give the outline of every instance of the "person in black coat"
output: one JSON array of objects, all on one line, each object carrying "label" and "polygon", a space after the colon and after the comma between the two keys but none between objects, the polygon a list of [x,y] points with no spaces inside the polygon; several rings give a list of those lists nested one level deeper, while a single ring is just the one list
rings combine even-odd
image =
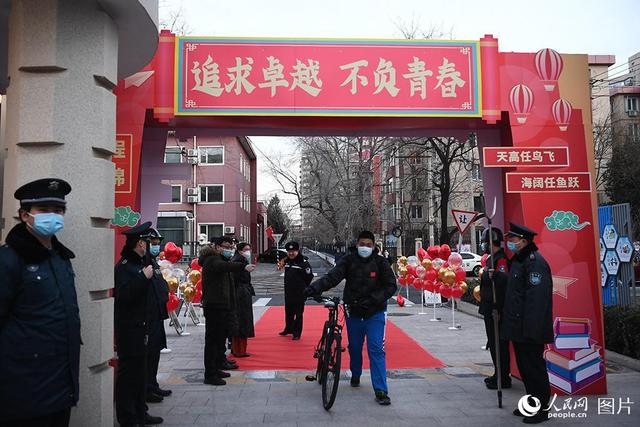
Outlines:
[{"label": "person in black coat", "polygon": [[153,417],[146,412],[145,399],[146,395],[148,347],[152,325],[160,320],[161,314],[158,308],[158,293],[161,286],[154,270],[153,262],[148,251],[151,222],[147,222],[122,233],[127,236],[126,243],[121,252],[121,257],[114,269],[115,280],[114,297],[115,311],[114,315],[116,344],[118,357],[115,397],[117,419],[121,426],[130,426],[144,424],[158,424],[163,421],[161,417]]},{"label": "person in black coat", "polygon": [[[485,379],[486,388],[497,389],[497,366],[496,361],[494,320],[492,314],[494,307],[498,312],[498,334],[503,322],[503,309],[508,277],[508,259],[502,247],[503,237],[502,231],[497,228],[491,228],[491,239],[489,235],[489,229],[485,229],[482,235],[481,244],[484,252],[490,255],[486,262],[485,268],[480,278],[480,300],[479,313],[483,315],[488,345],[494,367],[494,374]],[[501,388],[511,388],[509,340],[499,339],[501,384]],[[493,303],[493,285],[495,285],[496,301]]]},{"label": "person in black coat", "polygon": [[6,244],[0,247],[0,351],[0,426],[68,426],[71,408],[76,405],[79,395],[80,320],[73,270],[70,260],[76,256],[54,236],[63,227],[66,208],[65,196],[72,190],[68,183],[60,179],[50,178],[31,182],[19,188],[14,195],[20,202],[19,216],[20,222],[11,229],[6,238]]},{"label": "person in black coat", "polygon": [[[253,315],[252,296],[255,296],[255,292],[251,283],[251,273],[243,269],[242,271],[234,273],[234,281],[236,289],[236,310],[237,326],[236,333],[232,338],[232,354],[236,357],[248,357],[247,348],[247,339],[255,336]],[[236,254],[231,261],[240,263],[247,265],[251,263],[251,244],[242,242],[236,245]]]},{"label": "person in black coat", "polygon": [[154,312],[150,317],[149,330],[149,336],[147,360],[147,367],[146,398],[147,402],[154,403],[162,401],[164,397],[171,395],[171,390],[160,388],[157,378],[158,369],[160,358],[161,350],[167,347],[166,333],[164,327],[164,320],[169,318],[166,306],[169,298],[169,287],[163,276],[157,263],[157,256],[159,255],[163,238],[161,234],[154,228],[150,228],[148,232],[149,237],[149,252],[154,270],[154,274],[152,280],[154,284],[152,295],[154,301],[151,308]]},{"label": "person in black coat", "polygon": [[[552,305],[553,285],[550,267],[539,251],[533,240],[537,233],[524,226],[510,223],[510,230],[506,233],[508,249],[514,253],[509,266],[509,275],[503,315],[504,317],[501,333],[503,339],[512,341],[516,360],[527,394],[539,399],[541,409],[533,416],[522,419],[526,423],[538,423],[548,419],[548,407],[550,396],[550,387],[546,365],[543,356],[545,344],[554,342]],[[517,407],[513,414],[522,416]]]},{"label": "person in black coat", "polygon": [[291,334],[293,335],[293,340],[299,340],[303,329],[303,318],[305,298],[304,295],[304,290],[311,282],[314,276],[310,265],[307,258],[300,254],[299,249],[299,244],[293,241],[286,244],[287,256],[283,266],[285,274],[284,279],[285,301],[285,329],[278,334],[284,336]]}]

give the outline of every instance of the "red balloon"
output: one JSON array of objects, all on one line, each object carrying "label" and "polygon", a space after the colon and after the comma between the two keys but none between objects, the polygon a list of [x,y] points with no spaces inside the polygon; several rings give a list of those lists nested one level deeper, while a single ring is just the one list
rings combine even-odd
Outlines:
[{"label": "red balloon", "polygon": [[202,266],[200,266],[198,258],[194,258],[191,262],[190,266],[192,270],[196,270],[200,271],[202,270]]},{"label": "red balloon", "polygon": [[449,245],[445,244],[441,246],[440,245],[439,256],[440,258],[444,260],[448,260],[448,259],[451,254],[451,249]]},{"label": "red balloon", "polygon": [[406,280],[405,276],[400,276],[398,279],[398,283],[402,286],[406,286]]},{"label": "red balloon", "polygon": [[[192,301],[195,304],[197,304],[201,302],[202,298],[202,290],[197,289],[195,293],[194,297]],[[200,283],[199,281],[198,283]]]},{"label": "red balloon", "polygon": [[442,267],[442,268],[446,268],[450,266],[449,265],[448,261],[445,261],[445,262]]},{"label": "red balloon", "polygon": [[170,293],[169,295],[169,299],[166,304],[167,312],[171,312],[178,308],[179,304],[180,304],[180,300],[174,293]]},{"label": "red balloon", "polygon": [[202,292],[202,280],[200,279],[196,284],[196,292]]},{"label": "red balloon", "polygon": [[455,299],[459,299],[464,294],[464,290],[459,286],[457,285],[451,288],[451,297]]},{"label": "red balloon", "polygon": [[419,278],[415,278],[413,282],[413,286],[418,290],[420,290],[424,289],[424,287],[423,280]]},{"label": "red balloon", "polygon": [[424,285],[424,290],[426,290],[433,293],[434,291],[434,286],[435,286],[433,281],[425,280]]},{"label": "red balloon", "polygon": [[438,257],[440,250],[440,246],[436,245],[435,246],[431,246],[427,248],[427,252],[430,258],[433,259]]},{"label": "red balloon", "polygon": [[451,287],[447,286],[446,284],[442,284],[440,287],[440,293],[443,297],[447,298],[451,298]]},{"label": "red balloon", "polygon": [[407,275],[412,276],[416,276],[416,270],[414,266],[409,264],[406,267],[407,271]]},{"label": "red balloon", "polygon": [[456,281],[461,282],[465,280],[466,278],[466,273],[462,267],[460,267],[455,271],[456,277]]},{"label": "red balloon", "polygon": [[177,246],[173,242],[169,242],[165,245],[164,250],[166,259],[172,263],[177,263],[182,257],[183,252],[181,248]]},{"label": "red balloon", "polygon": [[436,293],[440,293],[440,288],[442,284],[442,282],[436,281],[433,286],[433,292]]},{"label": "red balloon", "polygon": [[427,252],[424,248],[420,247],[417,252],[418,257],[420,261],[421,261],[425,259],[430,259],[430,258]]},{"label": "red balloon", "polygon": [[425,274],[425,279],[428,281],[435,282],[437,278],[438,274],[434,268],[427,270]]},{"label": "red balloon", "polygon": [[489,256],[488,254],[483,254],[481,258],[481,265],[484,269],[486,266],[487,260]]},{"label": "red balloon", "polygon": [[397,302],[400,307],[404,307],[405,303],[405,301],[404,297],[400,294],[398,294],[397,297]]},{"label": "red balloon", "polygon": [[165,259],[165,255],[164,251],[161,251],[158,256],[159,256],[160,261],[161,260],[164,260]]}]

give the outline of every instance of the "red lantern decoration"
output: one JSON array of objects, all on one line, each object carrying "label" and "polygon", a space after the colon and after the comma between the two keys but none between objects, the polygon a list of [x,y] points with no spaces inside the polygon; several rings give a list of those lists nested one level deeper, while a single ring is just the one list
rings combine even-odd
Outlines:
[{"label": "red lantern decoration", "polygon": [[547,48],[538,51],[535,56],[535,61],[534,61],[537,73],[539,77],[542,81],[545,89],[545,91],[552,91],[563,69],[563,61],[561,56],[557,51]]},{"label": "red lantern decoration", "polygon": [[169,293],[169,299],[166,304],[167,311],[170,312],[175,311],[178,307],[180,303],[180,299],[173,293]]},{"label": "red lantern decoration", "polygon": [[465,280],[466,278],[466,273],[462,267],[459,267],[459,268],[455,270],[456,277],[456,281],[459,282],[461,282]]},{"label": "red lantern decoration", "polygon": [[444,260],[448,260],[448,259],[451,254],[451,249],[449,245],[445,244],[441,246],[440,245],[439,255],[438,257]]},{"label": "red lantern decoration", "polygon": [[561,131],[566,131],[571,118],[572,111],[572,107],[570,103],[563,99],[559,99],[555,101],[552,107],[552,113],[555,121]]},{"label": "red lantern decoration", "polygon": [[432,246],[428,247],[427,252],[430,258],[433,259],[438,257],[440,250],[440,246],[436,245],[437,246]]},{"label": "red lantern decoration", "polygon": [[177,263],[182,257],[183,252],[181,248],[177,246],[173,242],[169,242],[165,245],[164,250],[166,259],[172,263]]},{"label": "red lantern decoration", "polygon": [[198,258],[194,258],[191,262],[190,266],[192,270],[195,270],[202,271],[202,266],[200,266]]},{"label": "red lantern decoration", "polygon": [[530,88],[523,84],[520,84],[515,86],[511,89],[509,98],[512,110],[519,124],[524,124],[530,111],[532,108],[534,100],[533,93]]}]

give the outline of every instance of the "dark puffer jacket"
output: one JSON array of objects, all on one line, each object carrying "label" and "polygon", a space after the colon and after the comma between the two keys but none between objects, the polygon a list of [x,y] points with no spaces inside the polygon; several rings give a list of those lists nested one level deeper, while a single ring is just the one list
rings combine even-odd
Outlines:
[{"label": "dark puffer jacket", "polygon": [[285,300],[285,304],[304,304],[305,299],[304,294],[304,289],[310,284],[314,277],[312,269],[307,258],[300,253],[295,258],[291,259],[287,257],[284,261],[284,278]]},{"label": "dark puffer jacket", "polygon": [[396,278],[387,260],[383,257],[378,256],[378,252],[375,248],[372,255],[366,258],[361,258],[353,248],[350,253],[339,260],[335,267],[324,276],[311,284],[312,289],[317,293],[325,291],[338,285],[344,278],[346,281],[343,296],[344,303],[348,305],[350,314],[359,317],[367,318],[381,311],[385,311],[387,307],[387,300],[393,296],[397,290]]}]

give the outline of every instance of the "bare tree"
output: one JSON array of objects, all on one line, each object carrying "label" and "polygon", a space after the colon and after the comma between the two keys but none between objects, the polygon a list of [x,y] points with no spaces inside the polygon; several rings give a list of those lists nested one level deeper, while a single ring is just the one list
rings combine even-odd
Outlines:
[{"label": "bare tree", "polygon": [[188,24],[185,17],[184,6],[183,0],[180,0],[179,5],[176,5],[176,1],[162,0],[159,5],[159,13],[160,17],[159,21],[161,29],[167,29],[178,36],[182,36],[191,34],[193,30]]},{"label": "bare tree", "polygon": [[392,21],[396,29],[403,38],[412,40],[415,39],[453,39],[453,25],[448,30],[444,30],[442,26],[431,23],[425,28],[416,17],[414,12],[409,21],[399,17],[393,20]]},{"label": "bare tree", "polygon": [[605,177],[605,173],[611,159],[613,149],[614,135],[611,120],[611,114],[602,119],[593,122],[593,128],[594,157],[596,178],[596,188],[599,193],[604,192],[604,186],[606,181]]}]

